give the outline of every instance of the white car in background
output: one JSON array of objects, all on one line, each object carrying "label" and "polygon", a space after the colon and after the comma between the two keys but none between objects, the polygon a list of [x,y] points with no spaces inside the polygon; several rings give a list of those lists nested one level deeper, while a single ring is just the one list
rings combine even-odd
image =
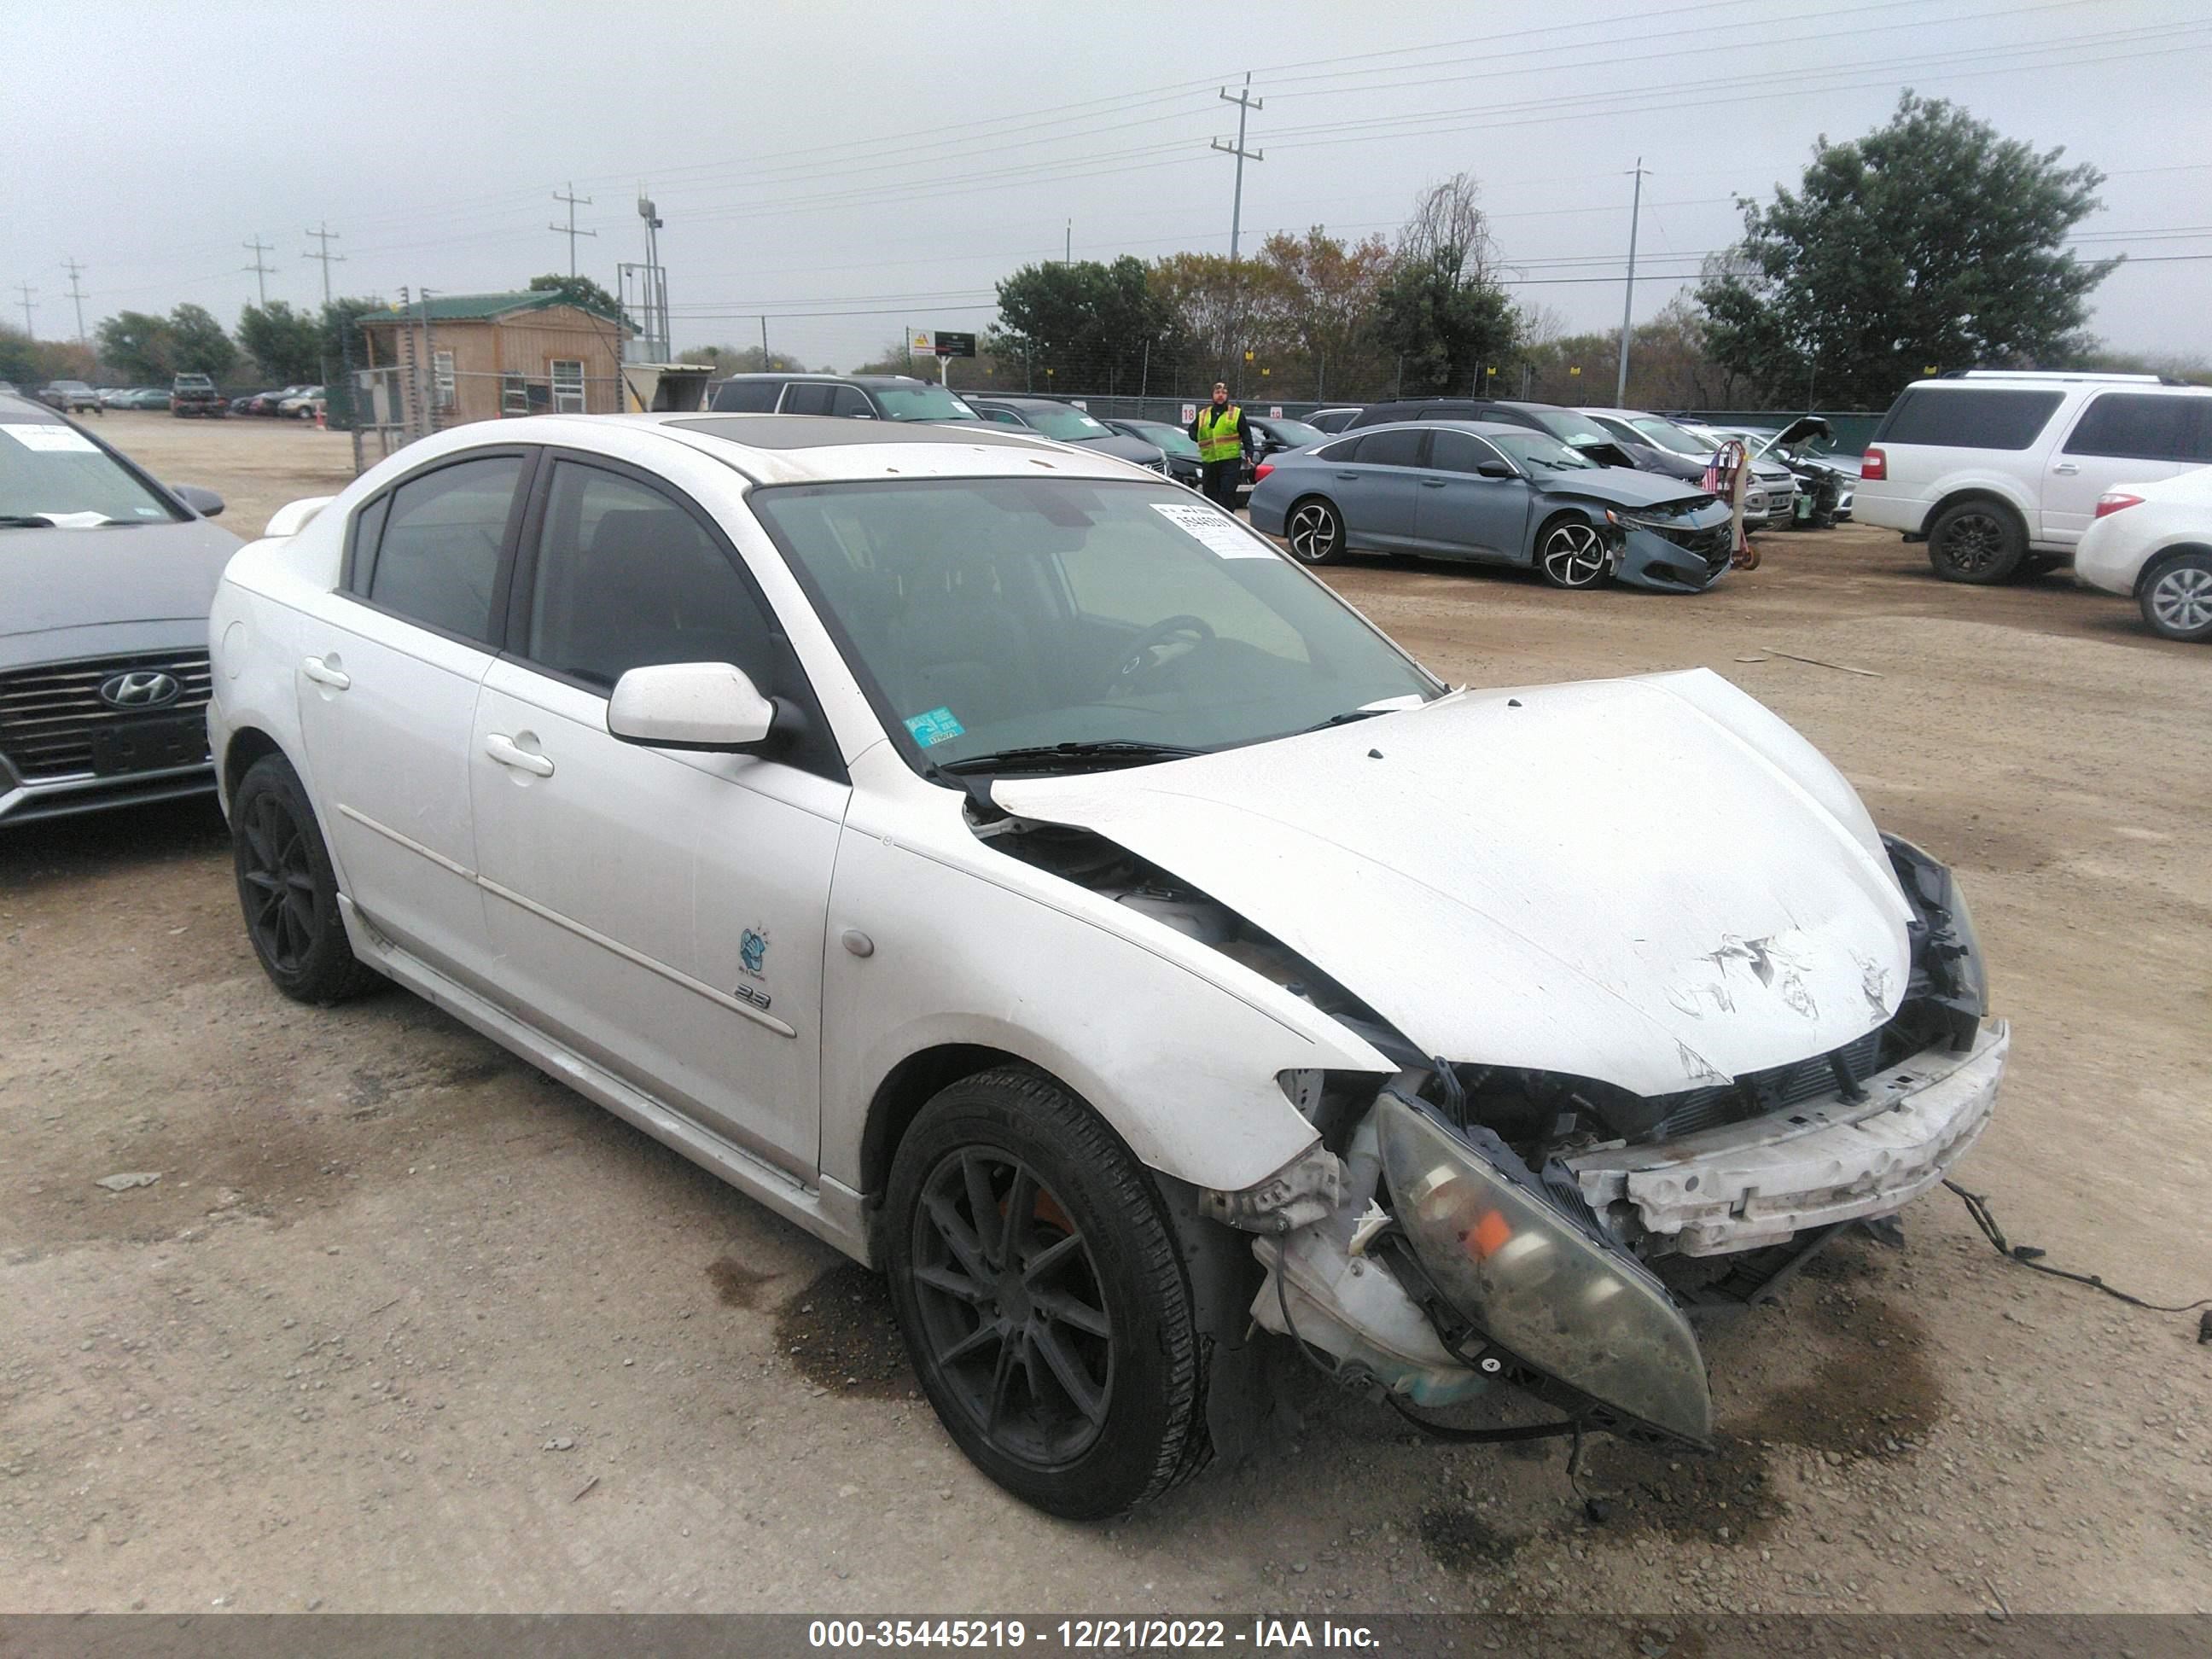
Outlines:
[{"label": "white car in background", "polygon": [[1988,1122],[2008,1051],[1966,907],[1948,870],[1876,827],[1845,779],[1783,721],[1712,672],[1455,693],[1248,526],[1139,466],[1013,430],[773,415],[668,415],[475,423],[410,444],[329,499],[293,504],[231,562],[214,605],[213,742],[248,938],[279,991],[318,1004],[396,980],[890,1279],[891,1301],[921,1384],[954,1441],[1009,1491],[1063,1516],[1114,1516],[1256,1437],[1270,1331],[1405,1409],[1534,1395],[1569,1431],[1709,1443],[1711,1400],[1698,1340],[1661,1273],[1674,1257],[1732,1256],[1730,1283],[1788,1272],[1838,1224],[1890,1214],[1943,1177]]},{"label": "white car in background", "polygon": [[2100,497],[2094,520],[2077,547],[2074,564],[2081,584],[2136,599],[2149,627],[2167,638],[2193,641],[2212,641],[2212,466],[2206,466],[2162,481],[2119,484]]}]

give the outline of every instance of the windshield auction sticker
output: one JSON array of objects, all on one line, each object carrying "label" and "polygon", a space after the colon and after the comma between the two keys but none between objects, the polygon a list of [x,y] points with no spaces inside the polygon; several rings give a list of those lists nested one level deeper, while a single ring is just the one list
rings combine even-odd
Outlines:
[{"label": "windshield auction sticker", "polygon": [[66,425],[40,423],[23,424],[0,422],[0,433],[4,433],[28,449],[41,451],[79,451],[98,453],[98,447],[88,438]]},{"label": "windshield auction sticker", "polygon": [[1276,556],[1271,546],[1247,533],[1212,507],[1194,504],[1152,502],[1152,508],[1222,558],[1271,558]]}]

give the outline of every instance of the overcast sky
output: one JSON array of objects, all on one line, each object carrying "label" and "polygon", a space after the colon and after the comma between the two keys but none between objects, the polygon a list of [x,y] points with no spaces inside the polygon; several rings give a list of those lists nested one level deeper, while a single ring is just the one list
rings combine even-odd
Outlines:
[{"label": "overcast sky", "polygon": [[319,304],[323,276],[304,230],[328,223],[337,293],[501,289],[568,264],[556,189],[581,194],[578,268],[613,287],[617,262],[642,258],[639,183],[658,201],[678,344],[757,343],[764,310],[774,349],[848,368],[913,326],[981,330],[992,319],[992,282],[1024,262],[1060,257],[1070,219],[1076,258],[1229,249],[1233,161],[1207,144],[1236,131],[1218,88],[1254,77],[1243,245],[1278,228],[1389,232],[1423,184],[1463,168],[1477,175],[1518,296],[1553,307],[1571,329],[1618,325],[1633,165],[1647,167],[1635,312],[1647,317],[1741,228],[1731,197],[1796,180],[1816,136],[1854,137],[1884,119],[1903,85],[1960,101],[2002,131],[2112,174],[2080,248],[2133,256],[2096,295],[2093,327],[2118,348],[2212,354],[2212,15],[2201,0],[1560,0],[1533,5],[1021,0],[761,3],[229,3],[225,0],[0,0],[0,62],[21,105],[0,191],[0,276],[13,323],[27,283],[41,338],[76,333],[64,258],[81,262],[87,328],[116,310],[201,302],[228,322],[255,294],[249,239],[271,243],[270,296]]}]

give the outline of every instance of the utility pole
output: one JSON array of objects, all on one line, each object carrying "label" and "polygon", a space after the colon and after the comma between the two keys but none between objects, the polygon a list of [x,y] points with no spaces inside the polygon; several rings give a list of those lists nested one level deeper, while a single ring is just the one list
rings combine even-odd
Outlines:
[{"label": "utility pole", "polygon": [[84,268],[71,258],[63,261],[63,267],[70,277],[70,296],[74,302],[77,328],[77,339],[82,345],[87,341],[82,316],[82,301],[84,295],[82,290],[80,280]]},{"label": "utility pole", "polygon": [[1242,179],[1245,160],[1264,161],[1264,151],[1248,151],[1245,147],[1246,125],[1249,112],[1264,107],[1264,100],[1250,96],[1251,74],[1246,73],[1243,87],[1233,95],[1226,88],[1220,90],[1220,99],[1237,104],[1240,110],[1237,136],[1233,146],[1218,138],[1211,141],[1211,148],[1233,155],[1237,160],[1235,191],[1232,207],[1231,263],[1237,261],[1241,217]]},{"label": "utility pole", "polygon": [[343,262],[347,257],[342,253],[331,253],[328,246],[330,241],[339,239],[339,234],[327,232],[327,220],[321,222],[321,228],[306,231],[303,234],[319,240],[319,252],[303,252],[301,257],[319,260],[323,267],[324,304],[326,308],[331,302],[330,265],[334,262]]},{"label": "utility pole", "polygon": [[1066,222],[1064,247],[1064,265],[1072,265],[1072,216]]},{"label": "utility pole", "polygon": [[273,246],[259,243],[257,234],[253,240],[240,246],[255,253],[255,263],[241,269],[256,274],[260,308],[265,311],[268,304],[265,289],[265,275],[273,273],[276,268],[267,266],[262,260],[266,252],[273,250]]},{"label": "utility pole", "polygon": [[1619,346],[1616,392],[1616,406],[1625,405],[1629,361],[1631,319],[1637,251],[1638,231],[1640,216],[1640,181],[1645,174],[1639,155],[1636,167],[1632,170],[1635,180],[1632,211],[1632,231],[1629,246],[1626,286]]},{"label": "utility pole", "polygon": [[575,240],[579,235],[596,238],[596,230],[579,230],[575,224],[574,209],[579,204],[591,205],[593,198],[587,197],[578,198],[573,192],[573,181],[569,181],[566,187],[568,193],[553,192],[553,198],[568,205],[568,222],[565,227],[558,223],[549,224],[549,228],[556,234],[564,234],[569,241],[570,269],[569,274],[572,278],[576,276],[576,259]]},{"label": "utility pole", "polygon": [[762,348],[762,372],[769,372],[771,368],[769,349],[768,320],[766,314],[763,313],[760,317]]},{"label": "utility pole", "polygon": [[39,291],[27,284],[18,283],[17,288],[25,317],[25,333],[33,339],[36,338],[33,316],[35,307],[33,303],[34,298]]}]

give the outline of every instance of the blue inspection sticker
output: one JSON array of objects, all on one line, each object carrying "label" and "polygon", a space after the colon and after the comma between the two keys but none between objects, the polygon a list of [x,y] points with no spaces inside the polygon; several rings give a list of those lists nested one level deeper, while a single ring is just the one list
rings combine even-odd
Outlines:
[{"label": "blue inspection sticker", "polygon": [[940,707],[926,713],[907,718],[903,723],[918,744],[925,749],[963,735],[964,728],[947,708]]}]

